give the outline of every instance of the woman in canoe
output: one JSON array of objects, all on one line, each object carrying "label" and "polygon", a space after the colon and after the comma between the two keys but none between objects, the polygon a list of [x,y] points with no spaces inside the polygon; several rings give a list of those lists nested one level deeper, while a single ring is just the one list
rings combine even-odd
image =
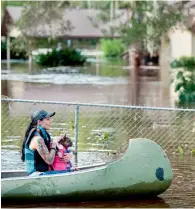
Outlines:
[{"label": "woman in canoe", "polygon": [[[62,136],[58,136],[52,138],[47,131],[48,130],[50,129],[51,123],[51,117],[55,115],[55,112],[49,113],[47,111],[43,110],[39,110],[34,112],[31,117],[31,121],[26,131],[22,147],[22,155],[21,160],[25,161],[28,175],[34,176],[39,175],[59,173],[67,172],[65,171],[52,171],[51,169],[51,165],[53,164],[56,152],[57,143],[62,139]],[[67,162],[71,159],[72,155],[69,153],[68,153],[61,159],[65,162]]]}]

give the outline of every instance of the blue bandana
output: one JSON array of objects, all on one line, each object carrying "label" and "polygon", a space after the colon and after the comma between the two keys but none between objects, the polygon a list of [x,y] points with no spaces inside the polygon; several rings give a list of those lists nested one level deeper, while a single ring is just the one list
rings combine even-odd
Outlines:
[{"label": "blue bandana", "polygon": [[37,128],[38,129],[40,130],[43,136],[43,138],[47,139],[48,141],[48,137],[46,131],[42,126],[38,125]]}]

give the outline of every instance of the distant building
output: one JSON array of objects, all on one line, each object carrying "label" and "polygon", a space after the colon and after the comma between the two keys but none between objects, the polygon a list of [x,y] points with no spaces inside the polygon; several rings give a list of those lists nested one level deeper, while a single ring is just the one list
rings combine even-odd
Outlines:
[{"label": "distant building", "polygon": [[186,17],[185,23],[186,24],[181,27],[169,32],[170,46],[170,50],[171,58],[172,60],[178,58],[182,56],[195,56],[195,25],[194,21],[195,15],[195,11],[193,16],[192,14]]},{"label": "distant building", "polygon": [[[121,16],[117,20],[103,24],[98,27],[96,22],[97,16],[101,11],[94,9],[65,9],[63,14],[62,20],[56,21],[51,20],[51,24],[46,23],[38,24],[36,23],[31,27],[26,26],[26,29],[22,32],[24,32],[26,36],[34,38],[44,38],[51,37],[55,34],[57,38],[69,40],[72,39],[88,39],[111,38],[118,38],[121,36],[117,32],[113,34],[113,31],[109,31],[111,25],[119,25],[127,20],[128,16],[125,10],[117,10],[117,13]],[[8,6],[5,10],[5,13],[2,22],[1,32],[1,36],[17,37],[20,33],[19,29],[14,25],[19,19],[22,13],[23,7]]]}]

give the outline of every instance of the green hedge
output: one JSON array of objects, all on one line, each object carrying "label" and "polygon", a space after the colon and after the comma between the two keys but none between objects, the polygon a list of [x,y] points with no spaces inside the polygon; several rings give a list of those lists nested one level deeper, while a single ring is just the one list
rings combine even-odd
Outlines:
[{"label": "green hedge", "polygon": [[78,66],[83,65],[86,61],[86,57],[82,56],[80,52],[75,49],[71,48],[65,48],[61,50],[59,50],[53,49],[52,51],[47,53],[48,54],[40,54],[36,56],[36,63],[37,63],[42,66],[52,67],[63,66]]},{"label": "green hedge", "polygon": [[102,39],[101,41],[100,39],[100,47],[103,51],[104,52],[104,56],[108,58],[115,58],[120,57],[123,52],[125,49],[125,47],[121,40],[117,39],[111,40]]},{"label": "green hedge", "polygon": [[179,94],[179,105],[194,104],[195,104],[195,57],[182,57],[176,60],[175,60],[171,63],[171,67],[174,69],[176,69],[175,86],[175,92],[178,92]]},{"label": "green hedge", "polygon": [[7,47],[6,43],[1,41],[1,59],[6,59],[7,57]]},{"label": "green hedge", "polygon": [[[20,48],[15,49],[12,43],[14,43],[14,41],[11,41],[10,52],[10,58],[13,59],[27,59],[28,57],[27,51],[23,48],[18,49]],[[2,41],[1,42],[1,59],[4,60],[2,59],[7,59],[7,46],[6,42]]]}]

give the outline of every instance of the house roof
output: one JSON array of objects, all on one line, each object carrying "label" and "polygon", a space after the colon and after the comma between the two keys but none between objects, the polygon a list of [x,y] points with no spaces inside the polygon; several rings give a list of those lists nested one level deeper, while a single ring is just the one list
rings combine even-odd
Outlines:
[{"label": "house roof", "polygon": [[23,7],[15,6],[9,6],[7,7],[6,8],[6,9],[13,21],[14,22],[18,21],[22,13]]},{"label": "house roof", "polygon": [[[35,38],[45,38],[53,36],[60,38],[68,39],[79,38],[92,38],[115,37],[121,37],[117,32],[113,33],[111,30],[109,33],[105,33],[105,31],[109,31],[112,25],[117,26],[121,23],[125,23],[131,14],[128,14],[127,10],[117,10],[117,14],[120,17],[111,22],[104,24],[103,23],[100,27],[96,27],[94,21],[91,21],[91,19],[97,19],[97,15],[101,12],[99,10],[93,9],[64,9],[64,14],[62,20],[58,21],[52,21],[50,25],[45,23],[40,24],[36,24],[31,27],[26,26],[24,32],[27,36]],[[17,22],[21,16],[23,7],[8,6],[6,9],[6,24],[11,24]],[[195,14],[195,10],[194,1],[190,1],[186,5],[186,9],[190,11],[187,16],[186,12],[185,25],[195,33],[195,19],[194,21]],[[2,31],[1,35],[7,34],[8,28],[2,23]]]},{"label": "house roof", "polygon": [[7,10],[5,10],[4,15],[2,19],[1,26],[1,36],[7,36],[8,32],[8,25],[11,25],[12,24],[12,20]]},{"label": "house roof", "polygon": [[[119,15],[119,18],[113,22],[110,22],[106,24],[102,24],[100,27],[96,27],[94,22],[90,19],[96,19],[100,11],[93,9],[65,9],[64,14],[62,20],[56,21],[52,21],[50,25],[45,23],[40,24],[36,24],[31,27],[27,26],[24,32],[27,36],[37,38],[42,38],[46,37],[53,36],[60,38],[88,38],[111,37],[120,37],[120,35],[116,33],[110,32],[105,35],[105,31],[107,31],[113,25],[118,25],[126,21],[128,17],[126,10],[118,10],[116,15]],[[14,24],[20,18],[23,8],[24,7],[15,7],[7,6],[7,10]]]},{"label": "house roof", "polygon": [[187,26],[188,30],[189,28],[194,34],[195,32],[195,15],[188,15],[185,20],[185,22]]},{"label": "house roof", "polygon": [[176,0],[171,0],[169,1],[168,2],[168,3],[173,5],[179,9],[181,6],[184,7],[183,13],[184,15],[184,26],[191,30],[194,34],[195,32],[195,1],[193,0],[186,1]]}]

